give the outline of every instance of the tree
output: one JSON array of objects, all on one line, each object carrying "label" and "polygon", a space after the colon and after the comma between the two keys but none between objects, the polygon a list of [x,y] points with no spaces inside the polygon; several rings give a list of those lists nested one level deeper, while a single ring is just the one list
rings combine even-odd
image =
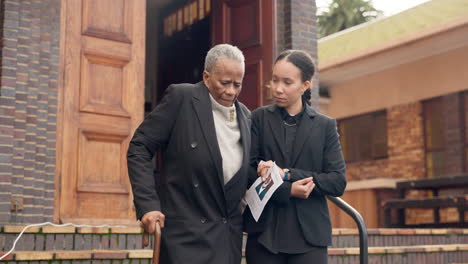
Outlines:
[{"label": "tree", "polygon": [[345,29],[371,20],[381,16],[383,12],[373,7],[372,0],[333,0],[328,7],[328,10],[317,16],[318,17],[319,37],[323,37]]}]

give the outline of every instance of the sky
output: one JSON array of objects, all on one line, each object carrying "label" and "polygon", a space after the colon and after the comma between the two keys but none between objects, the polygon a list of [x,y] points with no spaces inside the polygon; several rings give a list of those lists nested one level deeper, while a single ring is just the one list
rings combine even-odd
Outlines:
[{"label": "sky", "polygon": [[[373,6],[377,9],[382,10],[384,14],[384,16],[388,16],[393,15],[400,12],[413,7],[422,3],[429,1],[430,0],[372,0]],[[332,0],[316,0],[317,8],[318,6],[318,10],[319,14],[322,8],[327,7]]]}]

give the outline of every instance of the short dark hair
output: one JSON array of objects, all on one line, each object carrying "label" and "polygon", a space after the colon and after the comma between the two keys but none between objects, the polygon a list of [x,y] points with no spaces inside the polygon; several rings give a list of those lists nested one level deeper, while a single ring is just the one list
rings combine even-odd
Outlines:
[{"label": "short dark hair", "polygon": [[[315,68],[312,57],[306,52],[302,50],[285,50],[279,54],[275,61],[275,65],[278,61],[285,60],[291,63],[299,69],[301,73],[301,78],[302,82],[311,81],[312,78],[315,72]],[[310,88],[305,91],[303,95],[303,99],[310,105],[311,93]]]}]

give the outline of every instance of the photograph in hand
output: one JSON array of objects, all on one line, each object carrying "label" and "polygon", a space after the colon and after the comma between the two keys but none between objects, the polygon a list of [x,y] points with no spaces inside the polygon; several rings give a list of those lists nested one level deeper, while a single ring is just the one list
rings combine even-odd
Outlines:
[{"label": "photograph in hand", "polygon": [[266,196],[265,195],[273,185],[273,182],[271,178],[271,175],[269,175],[266,180],[265,182],[262,182],[258,184],[255,188],[259,197],[260,200],[264,200],[262,199]]},{"label": "photograph in hand", "polygon": [[261,176],[257,178],[257,179],[247,191],[246,193],[245,200],[250,209],[250,210],[255,221],[259,221],[258,220],[263,211],[265,206],[273,194],[283,182],[277,165],[273,162],[269,168],[265,178],[263,181]]}]

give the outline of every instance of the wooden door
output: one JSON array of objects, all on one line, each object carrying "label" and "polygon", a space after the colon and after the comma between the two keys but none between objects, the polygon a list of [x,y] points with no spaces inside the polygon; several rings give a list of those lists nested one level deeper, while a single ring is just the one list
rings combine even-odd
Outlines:
[{"label": "wooden door", "polygon": [[144,64],[146,0],[67,0],[62,2],[61,59],[61,82],[59,94],[59,109],[57,137],[57,192],[55,221],[82,223],[134,223],[135,219],[129,180],[127,175],[126,160],[127,147],[132,133],[142,120],[144,103]]},{"label": "wooden door", "polygon": [[212,17],[213,15],[212,31],[214,44],[225,43],[230,43],[240,48],[244,53],[246,60],[246,66],[242,92],[238,99],[245,104],[252,110],[259,106],[269,103],[270,96],[269,85],[271,74],[272,63],[275,47],[274,38],[276,30],[274,17],[275,9],[275,0],[222,0],[218,1],[212,1],[213,8]]}]

